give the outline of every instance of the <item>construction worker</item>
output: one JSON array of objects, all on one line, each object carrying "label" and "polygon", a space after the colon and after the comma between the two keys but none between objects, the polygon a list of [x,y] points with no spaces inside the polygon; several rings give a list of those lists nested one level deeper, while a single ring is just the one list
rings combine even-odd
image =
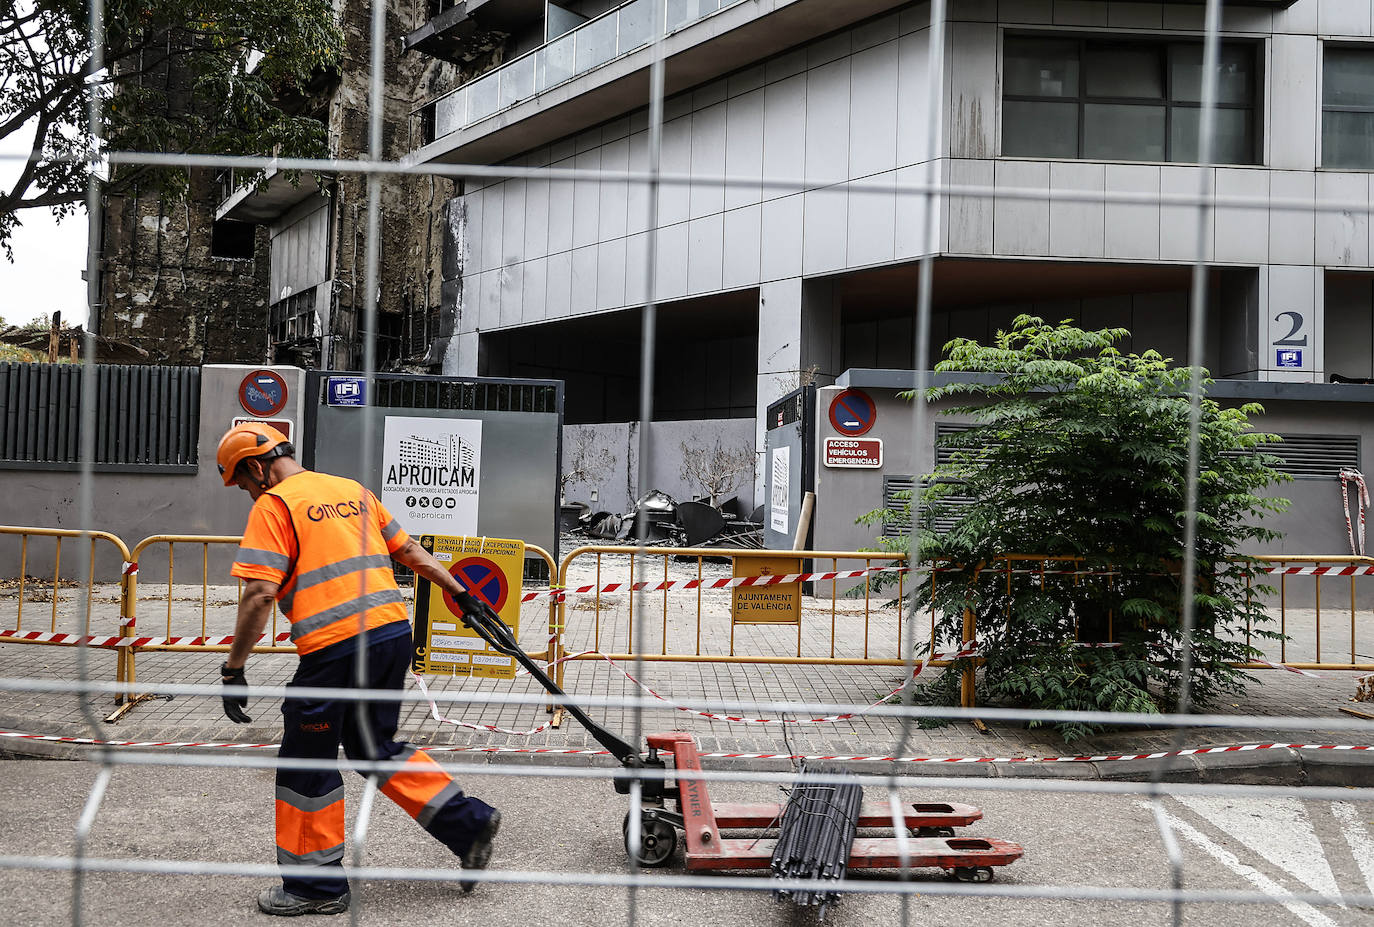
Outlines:
[{"label": "construction worker", "polygon": [[[276,600],[286,616],[301,661],[288,687],[401,689],[411,655],[411,630],[404,601],[393,577],[392,559],[446,590],[467,614],[478,608],[467,592],[437,561],[406,534],[373,494],[356,481],[306,470],[294,458],[294,448],[280,431],[264,424],[248,423],[231,428],[218,443],[217,464],[226,487],[239,486],[255,500],[231,574],[245,580],[231,650],[220,671],[225,686],[246,686],[244,665],[253,645],[264,631]],[[381,790],[459,857],[468,871],[487,867],[501,814],[479,799],[466,795],[437,763],[411,745],[395,741],[400,703],[287,698],[282,708],[284,726],[280,757],[335,761],[341,741],[349,759],[389,761],[400,768],[378,772]],[[337,767],[276,770],[276,840],[278,863],[327,866],[328,875],[283,874],[282,884],[263,891],[257,901],[262,912],[275,915],[335,914],[347,911],[351,895],[342,868],[345,839],[344,786]],[[237,723],[249,723],[244,694],[223,697],[225,716]],[[362,626],[366,628],[363,676],[359,676],[358,647]],[[460,886],[470,892],[476,880],[462,880]],[[368,723],[359,724],[360,704]]]}]

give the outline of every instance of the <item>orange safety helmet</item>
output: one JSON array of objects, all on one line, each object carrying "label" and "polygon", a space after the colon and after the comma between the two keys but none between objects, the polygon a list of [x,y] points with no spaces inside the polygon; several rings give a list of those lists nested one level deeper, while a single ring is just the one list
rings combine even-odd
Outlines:
[{"label": "orange safety helmet", "polygon": [[261,458],[265,460],[280,456],[294,456],[295,448],[283,433],[271,426],[263,423],[251,422],[237,425],[227,431],[219,441],[217,452],[218,469],[227,488],[235,485],[234,473],[238,463],[249,458]]}]

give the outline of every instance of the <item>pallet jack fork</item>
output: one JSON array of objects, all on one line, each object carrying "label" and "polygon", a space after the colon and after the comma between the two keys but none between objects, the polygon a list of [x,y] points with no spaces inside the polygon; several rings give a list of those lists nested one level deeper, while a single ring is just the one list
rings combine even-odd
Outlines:
[{"label": "pallet jack fork", "polygon": [[[685,839],[684,859],[689,870],[769,869],[777,836],[724,838],[720,831],[730,829],[766,830],[780,825],[783,807],[776,803],[746,804],[712,803],[704,780],[692,774],[701,771],[700,757],[691,735],[683,731],[648,735],[650,750],[672,753],[678,784],[664,797],[676,799],[678,812],[646,805],[641,811],[641,865],[663,865],[670,860],[676,845],[676,829],[682,829]],[[1021,846],[1001,839],[957,837],[953,828],[969,825],[982,818],[982,811],[970,805],[950,803],[916,803],[905,806],[902,824],[913,836],[906,840],[906,868],[942,868],[964,881],[990,882],[994,867],[1009,865],[1024,854]],[[849,869],[903,869],[903,854],[897,837],[855,837],[847,865]],[[893,828],[893,819],[889,804],[865,802],[859,811],[858,828]]]},{"label": "pallet jack fork", "polygon": [[[685,835],[684,859],[688,870],[769,869],[777,836],[725,838],[722,829],[769,830],[781,823],[783,807],[776,803],[747,804],[711,803],[699,756],[691,734],[679,731],[648,735],[647,757],[585,714],[518,645],[511,629],[479,599],[480,613],[463,616],[464,623],[501,653],[513,657],[551,693],[625,769],[613,778],[617,793],[628,794],[635,779],[641,782],[640,844],[637,850],[630,846],[630,813],[626,814],[623,827],[627,851],[641,866],[660,867],[671,861],[677,848],[679,828]],[[1011,864],[1023,855],[1023,847],[1002,839],[957,837],[953,828],[969,825],[982,818],[982,810],[966,804],[914,803],[904,811],[902,824],[912,836],[904,839],[905,855],[896,836],[854,838],[848,863],[849,869],[941,868],[962,881],[985,882],[993,879],[994,868]],[[859,811],[858,828],[892,828],[894,823],[889,804],[865,802]],[[676,784],[670,786],[663,752],[673,755]],[[657,775],[637,776],[635,771],[659,771]],[[676,811],[666,807],[669,799],[677,805]]]}]

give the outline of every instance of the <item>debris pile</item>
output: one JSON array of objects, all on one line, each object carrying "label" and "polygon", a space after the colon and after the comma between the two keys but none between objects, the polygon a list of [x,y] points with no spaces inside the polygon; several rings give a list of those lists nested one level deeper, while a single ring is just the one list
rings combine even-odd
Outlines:
[{"label": "debris pile", "polygon": [[[716,507],[703,500],[679,502],[664,492],[652,490],[636,501],[632,511],[625,513],[594,511],[579,502],[562,506],[561,529],[569,533],[609,541],[632,543],[639,541],[656,546],[745,548],[761,549],[763,545],[762,506],[756,508],[747,518],[740,512],[738,498],[733,498]],[[646,534],[641,540],[635,537],[635,527],[643,516]]]}]

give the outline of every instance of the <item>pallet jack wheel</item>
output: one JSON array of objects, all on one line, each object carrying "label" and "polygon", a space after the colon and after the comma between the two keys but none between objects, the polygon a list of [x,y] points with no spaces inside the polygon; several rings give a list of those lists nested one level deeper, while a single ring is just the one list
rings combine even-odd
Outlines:
[{"label": "pallet jack wheel", "polygon": [[956,880],[963,882],[982,883],[993,881],[994,873],[992,867],[982,866],[976,867],[957,867],[953,869],[953,874]]},{"label": "pallet jack wheel", "polygon": [[636,853],[631,849],[629,829],[630,815],[627,811],[623,823],[623,829],[626,851],[641,866],[648,868],[662,867],[670,861],[676,849],[678,839],[676,829],[672,824],[659,818],[651,812],[640,814],[640,852]]}]

